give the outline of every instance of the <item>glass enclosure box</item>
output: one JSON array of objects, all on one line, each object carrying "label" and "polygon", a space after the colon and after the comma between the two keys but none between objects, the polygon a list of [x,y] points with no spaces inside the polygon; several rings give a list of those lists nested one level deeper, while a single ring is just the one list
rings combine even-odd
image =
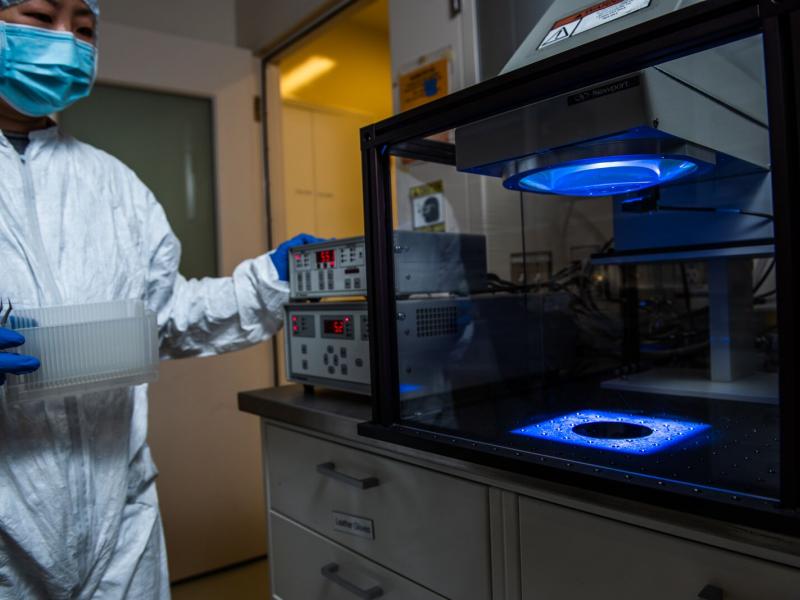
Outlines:
[{"label": "glass enclosure box", "polygon": [[792,229],[797,198],[796,107],[793,103],[791,57],[782,51],[791,32],[789,12],[758,13],[758,3],[703,2],[547,58],[362,131],[369,272],[369,297],[374,419],[360,428],[362,434],[528,474],[781,530],[796,527],[796,439],[795,292]]}]

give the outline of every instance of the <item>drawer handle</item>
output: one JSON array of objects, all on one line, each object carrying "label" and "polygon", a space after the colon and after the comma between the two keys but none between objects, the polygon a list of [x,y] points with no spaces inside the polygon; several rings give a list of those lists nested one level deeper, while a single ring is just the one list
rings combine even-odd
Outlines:
[{"label": "drawer handle", "polygon": [[322,567],[321,572],[324,577],[358,597],[364,600],[374,600],[383,596],[383,591],[378,585],[368,589],[362,589],[338,575],[339,565],[335,563],[331,563]]},{"label": "drawer handle", "polygon": [[722,589],[716,586],[710,585],[706,585],[698,594],[697,598],[704,600],[724,600],[724,593]]},{"label": "drawer handle", "polygon": [[379,480],[375,477],[369,477],[362,479],[355,478],[336,471],[335,463],[331,462],[321,464],[317,465],[316,469],[318,473],[358,488],[364,490],[376,487],[379,485]]}]

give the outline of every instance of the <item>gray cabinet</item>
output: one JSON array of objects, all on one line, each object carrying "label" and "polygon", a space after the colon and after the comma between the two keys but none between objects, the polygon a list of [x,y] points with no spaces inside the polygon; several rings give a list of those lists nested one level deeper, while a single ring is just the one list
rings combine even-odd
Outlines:
[{"label": "gray cabinet", "polygon": [[703,528],[699,519],[693,520],[698,530],[652,511],[646,516],[558,494],[505,478],[503,474],[421,453],[411,453],[351,436],[341,437],[264,420],[263,428],[270,525],[270,556],[274,599],[283,600],[383,598],[408,600],[444,598],[455,600],[555,600],[586,598],[597,600],[691,600],[699,597],[729,600],[800,600],[800,549],[792,538],[769,536],[718,523]]},{"label": "gray cabinet", "polygon": [[800,598],[800,571],[786,567],[574,510],[527,498],[521,498],[519,507],[522,592],[522,600],[561,600],[567,598],[591,598],[595,600],[620,600],[644,598],[651,600],[694,600],[707,585],[722,591],[724,600],[787,600]]},{"label": "gray cabinet", "polygon": [[273,544],[277,551],[272,559],[271,566],[274,596],[282,600],[306,599],[353,600],[368,598],[384,600],[441,600],[442,597],[353,552],[274,512],[270,516],[270,528]]},{"label": "gray cabinet", "polygon": [[[269,466],[268,484],[271,510],[292,520],[444,596],[461,600],[480,600],[490,598],[490,576],[488,487],[355,449],[277,427],[267,427],[266,443]],[[276,556],[284,551],[273,538]]]}]

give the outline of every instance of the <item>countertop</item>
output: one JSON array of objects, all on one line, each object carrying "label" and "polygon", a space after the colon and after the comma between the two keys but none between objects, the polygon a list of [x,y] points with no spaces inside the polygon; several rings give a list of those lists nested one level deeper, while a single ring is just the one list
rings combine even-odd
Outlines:
[{"label": "countertop", "polygon": [[370,420],[372,414],[371,397],[324,389],[316,389],[312,392],[299,385],[287,385],[278,387],[239,393],[239,409],[244,412],[298,427],[312,430],[321,433],[353,439],[359,439],[357,428],[358,424]]},{"label": "countertop", "polygon": [[372,414],[371,397],[324,389],[305,390],[302,385],[286,385],[273,388],[242,392],[238,396],[240,410],[257,416],[269,422],[315,434],[387,456],[475,481],[496,488],[540,499],[642,527],[751,555],[800,568],[800,546],[795,538],[653,506],[539,479],[491,468],[364,437],[358,434],[358,425],[370,420]]}]

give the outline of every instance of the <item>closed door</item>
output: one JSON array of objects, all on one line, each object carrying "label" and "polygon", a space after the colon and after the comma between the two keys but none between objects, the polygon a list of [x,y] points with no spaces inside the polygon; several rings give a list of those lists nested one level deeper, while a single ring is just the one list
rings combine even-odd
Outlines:
[{"label": "closed door", "polygon": [[313,121],[311,111],[290,107],[284,107],[283,114],[283,146],[285,173],[286,232],[281,239],[287,239],[303,232],[316,233],[318,229],[316,220],[315,177],[313,150],[314,144]]},{"label": "closed door", "polygon": [[283,105],[283,147],[286,230],[284,239],[306,231],[323,238],[363,235],[363,202],[360,149],[360,128],[371,120],[367,117],[345,113],[329,112]]},{"label": "closed door", "polygon": [[60,123],[67,132],[81,140],[109,152],[132,169],[153,192],[164,208],[171,226],[182,243],[183,251],[180,268],[185,277],[217,276],[217,232],[216,221],[212,103],[210,99],[110,85],[97,85],[90,97],[72,106],[60,115]]},{"label": "closed door", "polygon": [[369,122],[365,118],[354,115],[319,112],[313,112],[314,145],[313,149],[316,189],[316,221],[319,233],[322,237],[349,237],[363,234],[363,205],[362,176],[360,154],[360,128]]}]

